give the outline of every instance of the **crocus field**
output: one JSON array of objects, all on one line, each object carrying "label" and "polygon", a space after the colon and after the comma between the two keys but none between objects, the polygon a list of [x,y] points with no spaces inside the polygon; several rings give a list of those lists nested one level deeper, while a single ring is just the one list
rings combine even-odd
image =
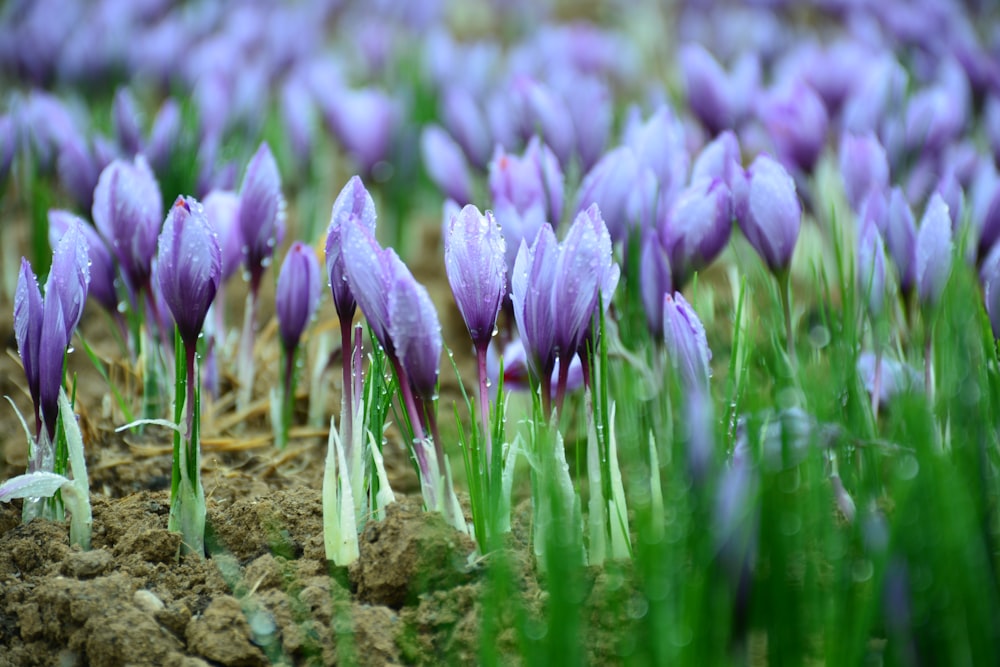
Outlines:
[{"label": "crocus field", "polygon": [[1000,7],[990,0],[621,0],[125,1],[14,0],[0,5],[0,341],[0,608],[0,667],[46,665],[718,665],[998,665],[1000,646]]}]

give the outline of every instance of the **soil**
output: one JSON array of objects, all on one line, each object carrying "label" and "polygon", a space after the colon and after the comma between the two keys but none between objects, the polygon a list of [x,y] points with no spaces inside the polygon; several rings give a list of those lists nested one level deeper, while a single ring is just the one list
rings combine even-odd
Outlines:
[{"label": "soil", "polygon": [[[77,377],[77,409],[86,444],[93,510],[93,548],[85,553],[69,545],[68,524],[39,520],[21,524],[21,501],[0,505],[0,666],[138,665],[205,666],[474,663],[478,660],[487,567],[469,537],[450,528],[440,515],[422,511],[416,477],[401,443],[390,429],[384,453],[390,481],[397,498],[383,522],[368,522],[359,538],[361,558],[349,568],[336,568],[324,558],[320,488],[326,444],[322,429],[300,428],[284,451],[273,448],[265,406],[238,413],[226,399],[203,406],[203,483],[208,501],[207,558],[182,553],[180,534],[167,531],[171,461],[170,432],[158,427],[117,433],[115,427],[125,422],[105,382],[82,352],[69,355],[69,377]],[[620,585],[609,589],[603,574],[594,572],[583,614],[593,620],[587,656],[598,663],[614,662],[621,650],[622,614],[604,612],[623,598]],[[541,619],[545,602],[528,539],[530,507],[522,501],[504,557],[514,569],[515,595],[530,618]],[[439,252],[414,268],[437,302],[447,343],[456,350],[456,361],[464,374],[475,366],[463,346],[464,330],[445,283]],[[81,329],[123,392],[138,392],[128,364],[117,358],[107,316],[89,305]],[[0,340],[8,353],[0,358],[0,394],[10,396],[22,414],[31,414],[9,319],[0,318]],[[0,408],[0,480],[24,472],[27,456],[24,433],[12,409]],[[509,626],[499,634],[497,647],[510,664],[520,664],[517,636]],[[446,363],[442,365],[442,404],[449,407],[460,396],[456,377]],[[265,304],[258,350],[278,349]],[[272,386],[277,359],[263,358],[258,362],[258,386]],[[303,393],[297,406],[298,424],[306,421],[307,398]],[[330,329],[331,313],[322,313],[314,330]],[[330,379],[329,405],[340,405],[334,379]],[[440,248],[439,236],[422,239],[427,248]],[[10,304],[0,298],[0,313],[11,313]],[[461,470],[459,453],[453,450],[453,468]],[[232,383],[223,378],[223,395]]]}]

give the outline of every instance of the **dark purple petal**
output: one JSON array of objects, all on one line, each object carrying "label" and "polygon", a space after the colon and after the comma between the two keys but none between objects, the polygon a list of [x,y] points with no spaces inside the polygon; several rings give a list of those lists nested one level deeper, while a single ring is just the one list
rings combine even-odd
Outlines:
[{"label": "dark purple petal", "polygon": [[352,225],[360,225],[370,233],[374,243],[374,232],[376,220],[376,214],[374,202],[358,176],[354,176],[348,181],[333,204],[325,248],[327,274],[335,306],[339,316],[343,318],[352,316],[357,305],[347,278],[345,263],[345,245],[344,229]]},{"label": "dark purple petal", "polygon": [[798,236],[801,220],[801,207],[797,198],[794,180],[778,162],[766,155],[760,155],[754,161],[743,178],[735,178],[733,197],[735,215],[746,238],[773,272],[786,269],[790,264]]},{"label": "dark purple petal", "polygon": [[194,345],[202,330],[206,316],[221,283],[222,257],[218,237],[210,224],[200,203],[192,197],[178,197],[167,216],[159,241],[157,259],[160,296],[170,310],[185,345]]},{"label": "dark purple petal", "polygon": [[[382,249],[375,238],[373,230],[352,215],[344,224],[340,232],[342,238],[340,245],[343,261],[343,275],[346,280],[346,289],[361,309],[379,343],[390,356],[394,356],[395,352],[389,332],[388,294],[394,279],[398,258],[391,249]],[[330,255],[327,260],[329,266]]]},{"label": "dark purple petal", "polygon": [[684,127],[668,106],[662,105],[644,122],[636,115],[629,122],[624,133],[623,143],[631,147],[639,167],[651,170],[656,179],[658,190],[667,200],[684,186],[687,181],[690,159],[686,142]]},{"label": "dark purple petal", "polygon": [[412,275],[405,268],[397,269],[393,285],[388,294],[389,332],[398,358],[416,394],[426,403],[435,400],[442,347],[441,329],[437,314],[426,288],[416,282]]},{"label": "dark purple petal", "polygon": [[476,347],[488,345],[496,326],[496,322],[506,291],[506,278],[505,243],[498,224],[489,210],[484,215],[474,206],[470,205],[463,208],[450,222],[446,236],[444,256],[446,272],[454,297]]},{"label": "dark purple petal", "polygon": [[889,166],[886,151],[873,133],[857,134],[845,132],[841,140],[839,154],[840,170],[848,200],[855,212],[859,211],[868,192],[872,189],[883,191],[889,186]]},{"label": "dark purple petal", "polygon": [[526,77],[517,80],[514,85],[514,91],[521,101],[524,111],[524,121],[526,125],[523,129],[526,136],[539,135],[557,157],[561,165],[567,165],[575,147],[575,137],[572,122],[566,122],[570,117],[565,101],[547,86],[540,82]]},{"label": "dark purple petal", "polygon": [[715,178],[695,182],[679,194],[659,230],[663,246],[669,254],[675,288],[682,286],[694,273],[707,267],[721,252],[728,242],[732,228],[732,196],[729,189],[723,181]]},{"label": "dark purple petal", "polygon": [[295,241],[290,247],[279,273],[276,290],[276,311],[281,339],[286,351],[291,352],[297,347],[302,335],[318,308],[321,291],[321,270],[315,253],[311,247],[299,241]]},{"label": "dark purple petal", "polygon": [[94,227],[68,211],[49,210],[49,246],[56,247],[72,225],[78,224],[86,242],[90,265],[90,279],[88,294],[98,301],[106,309],[112,313],[117,312],[118,298],[114,283],[116,272],[113,256],[107,246]]},{"label": "dark purple petal", "polygon": [[49,436],[50,442],[54,442],[55,429],[58,410],[58,397],[62,382],[66,349],[71,338],[67,331],[71,332],[64,315],[62,299],[47,294],[43,306],[43,324],[39,338],[38,359],[38,407],[44,424]]},{"label": "dark purple petal", "polygon": [[655,339],[663,336],[663,310],[664,296],[673,292],[671,269],[669,256],[660,240],[660,236],[654,229],[648,228],[643,231],[639,264],[641,294],[648,328]]},{"label": "dark purple petal", "polygon": [[15,295],[14,310],[14,330],[19,353],[28,383],[29,391],[36,409],[39,404],[39,355],[43,318],[43,302],[37,279],[27,259],[22,258]]},{"label": "dark purple petal", "polygon": [[598,300],[601,275],[597,272],[602,260],[599,244],[599,237],[593,221],[600,220],[600,212],[595,204],[578,214],[560,247],[554,285],[544,284],[552,293],[555,322],[554,340],[555,354],[562,360],[571,359],[576,353],[589,328]]},{"label": "dark purple petal", "polygon": [[508,154],[499,146],[489,166],[489,185],[495,209],[512,205],[522,216],[534,206],[541,206],[549,223],[557,225],[562,216],[564,185],[563,173],[554,153],[534,136],[522,156]]},{"label": "dark purple petal", "polygon": [[[66,330],[65,335],[68,342],[80,319],[86,301],[90,279],[90,263],[88,243],[83,228],[84,224],[82,220],[73,220],[55,247],[50,271],[45,287],[45,300],[58,298],[61,303],[62,316]],[[52,326],[46,321],[46,327]]]},{"label": "dark purple petal", "polygon": [[88,210],[92,208],[94,191],[100,174],[100,170],[84,138],[81,136],[65,144],[59,154],[57,161],[57,169],[62,186],[73,198],[74,202],[83,210]]},{"label": "dark purple petal", "polygon": [[640,171],[635,155],[631,149],[624,145],[609,152],[597,162],[584,178],[580,186],[577,201],[577,212],[583,211],[593,204],[597,204],[608,227],[612,239],[616,242],[625,240],[630,230],[637,221],[632,215],[631,205]]},{"label": "dark purple petal", "polygon": [[237,214],[237,222],[243,241],[244,262],[251,275],[251,281],[257,280],[272,256],[276,245],[281,242],[284,232],[284,201],[281,191],[281,183],[277,165],[269,147],[266,142],[261,144],[248,166],[240,191],[240,202]]},{"label": "dark purple petal", "polygon": [[529,363],[538,375],[551,374],[556,359],[554,333],[556,323],[552,300],[552,287],[555,282],[559,251],[555,234],[550,225],[543,224],[534,242],[529,248],[528,242],[522,240],[511,276],[511,297],[517,326],[528,354]]},{"label": "dark purple petal", "polygon": [[807,173],[812,171],[825,145],[828,123],[826,108],[817,93],[805,83],[796,82],[766,96],[760,104],[759,114],[783,162],[789,166]]},{"label": "dark purple petal", "polygon": [[163,174],[167,169],[175,152],[181,129],[181,112],[179,104],[172,98],[168,98],[162,105],[153,122],[145,152],[152,167],[156,172]]},{"label": "dark purple petal", "polygon": [[735,115],[731,101],[728,76],[726,72],[712,54],[699,44],[687,44],[680,49],[679,60],[688,103],[695,115],[712,136],[723,130],[733,128],[735,124]]},{"label": "dark purple petal", "polygon": [[705,178],[717,178],[723,181],[727,186],[731,187],[733,178],[742,168],[741,163],[742,159],[739,143],[735,134],[730,130],[726,130],[718,135],[715,139],[704,147],[693,164],[690,182],[694,183]]},{"label": "dark purple petal", "polygon": [[445,195],[463,205],[470,203],[472,199],[472,186],[469,168],[461,148],[443,129],[436,125],[428,125],[422,129],[420,141],[421,151],[424,165],[431,180]]},{"label": "dark purple petal", "polygon": [[444,125],[464,152],[466,158],[477,168],[484,168],[489,160],[493,146],[491,133],[484,115],[471,93],[462,87],[450,86],[443,94],[441,104],[441,118]]},{"label": "dark purple petal", "polygon": [[890,255],[896,265],[902,291],[908,293],[913,287],[915,283],[916,261],[916,242],[917,232],[913,213],[901,189],[897,186],[891,191],[888,213],[888,219],[885,237],[886,245]]},{"label": "dark purple petal", "polygon": [[128,156],[134,156],[142,150],[142,124],[138,106],[130,90],[124,87],[118,89],[114,97],[112,109],[112,117],[114,132],[117,142],[123,153]]}]

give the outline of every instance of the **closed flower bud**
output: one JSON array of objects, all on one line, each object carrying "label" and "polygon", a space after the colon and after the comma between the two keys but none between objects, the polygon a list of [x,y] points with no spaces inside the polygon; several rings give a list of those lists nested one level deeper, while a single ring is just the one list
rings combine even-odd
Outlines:
[{"label": "closed flower bud", "polygon": [[491,212],[487,211],[484,216],[474,205],[465,207],[451,219],[447,229],[444,255],[446,272],[457,304],[476,348],[488,345],[496,326],[496,322],[506,291],[505,241]]},{"label": "closed flower bud", "polygon": [[889,166],[886,151],[873,133],[855,134],[846,131],[841,140],[839,152],[840,170],[848,200],[854,211],[859,211],[868,192],[873,188],[883,191],[889,187]]},{"label": "closed flower bud", "polygon": [[577,210],[581,211],[593,204],[598,204],[613,241],[618,242],[627,239],[630,229],[638,222],[634,214],[636,210],[633,199],[637,191],[635,184],[640,176],[639,165],[632,150],[624,145],[610,151],[599,160],[583,179],[578,192]]},{"label": "closed flower bud", "polygon": [[511,281],[511,297],[516,322],[527,353],[528,363],[538,376],[551,375],[556,357],[554,334],[555,322],[551,290],[556,281],[559,250],[555,234],[550,225],[546,224],[541,227],[533,244],[522,241],[515,261]]},{"label": "closed flower bud", "polygon": [[717,178],[730,187],[732,186],[732,179],[741,169],[741,151],[736,135],[729,129],[720,134],[703,148],[693,164],[690,182],[694,183],[706,178]]},{"label": "closed flower bud", "polygon": [[89,257],[89,268],[90,276],[88,293],[110,312],[115,313],[117,309],[118,299],[114,283],[116,270],[113,257],[94,227],[68,211],[49,210],[49,242],[54,249],[59,242],[70,230],[74,225],[78,225],[86,241]]},{"label": "closed flower bud", "polygon": [[724,130],[733,128],[736,121],[736,115],[731,94],[728,74],[711,53],[699,44],[687,44],[682,47],[679,54],[679,60],[688,102],[694,114],[712,136]]},{"label": "closed flower bud", "polygon": [[798,81],[780,90],[772,92],[763,99],[758,112],[779,155],[785,164],[807,173],[812,171],[825,145],[829,120],[823,102],[817,93],[808,85]]},{"label": "closed flower bud", "polygon": [[672,366],[683,382],[685,389],[692,391],[707,391],[709,379],[711,373],[709,364],[712,355],[708,345],[704,327],[697,315],[679,291],[672,295],[668,294],[664,295],[663,317],[663,335]]},{"label": "closed flower bud", "polygon": [[112,117],[114,132],[117,142],[123,153],[128,156],[134,156],[142,150],[142,136],[141,119],[138,107],[134,97],[128,88],[123,87],[117,90],[112,105]]},{"label": "closed flower bud", "polygon": [[146,150],[150,164],[156,172],[162,174],[169,166],[173,158],[181,131],[181,112],[180,105],[172,98],[168,98],[163,104],[154,119],[150,132]]},{"label": "closed flower bud", "polygon": [[915,254],[915,279],[920,301],[927,305],[935,305],[939,300],[951,273],[953,241],[951,221],[947,205],[939,194],[935,193],[927,205],[917,236]]},{"label": "closed flower bud", "polygon": [[539,135],[557,157],[561,165],[567,165],[573,153],[575,145],[575,137],[572,122],[566,122],[571,117],[564,100],[546,85],[529,77],[522,77],[514,82],[514,95],[521,103],[523,124],[522,131],[526,137]]},{"label": "closed flower bud", "polygon": [[661,338],[663,334],[663,311],[664,295],[674,293],[669,255],[661,242],[660,236],[655,230],[645,229],[642,236],[639,265],[641,294],[648,328],[655,338]]},{"label": "closed flower bud", "polygon": [[157,240],[163,220],[162,203],[159,187],[145,159],[138,155],[133,163],[115,160],[102,171],[95,189],[92,213],[95,226],[109,244],[119,263],[131,289],[139,290],[148,285],[153,257],[157,249]]},{"label": "closed flower bud", "polygon": [[468,161],[480,169],[486,166],[493,148],[491,134],[485,116],[471,93],[464,88],[451,85],[443,94],[440,108],[442,122],[463,152]]},{"label": "closed flower bud", "polygon": [[564,177],[555,154],[534,136],[522,156],[508,154],[499,146],[489,166],[489,185],[492,199],[496,208],[510,205],[523,216],[535,206],[542,208],[548,222],[555,226],[561,221],[564,197]]},{"label": "closed flower bud", "polygon": [[205,197],[202,202],[206,217],[218,236],[222,257],[222,282],[225,283],[240,267],[243,258],[242,243],[242,235],[237,225],[237,215],[239,208],[239,197],[235,192],[227,190],[212,190]]},{"label": "closed flower bud", "polygon": [[773,273],[788,269],[797,240],[801,223],[801,207],[797,198],[794,180],[778,162],[766,155],[760,155],[754,161],[743,177],[736,176],[733,189],[735,214],[740,227],[747,239]]},{"label": "closed flower bud", "polygon": [[443,129],[436,125],[428,125],[423,128],[420,140],[421,152],[424,165],[431,180],[446,196],[464,205],[472,201],[472,184],[468,165],[460,147]]},{"label": "closed flower bud", "polygon": [[358,176],[353,176],[339,194],[332,208],[325,249],[327,275],[337,313],[343,319],[352,317],[356,307],[355,297],[349,284],[345,264],[345,246],[346,242],[344,230],[349,226],[359,224],[372,235],[370,242],[366,239],[365,246],[371,246],[374,241],[376,217],[374,202]]},{"label": "closed flower bud", "polygon": [[440,325],[436,310],[425,287],[417,283],[410,272],[401,262],[396,265],[394,281],[388,294],[389,333],[397,356],[416,395],[426,402],[435,400],[441,353],[443,345]]},{"label": "closed flower bud", "polygon": [[295,241],[289,249],[279,273],[276,290],[276,311],[281,339],[286,351],[292,352],[297,346],[302,335],[318,308],[321,291],[321,272],[318,260],[313,249],[300,241]]},{"label": "closed flower bud", "polygon": [[[381,248],[374,236],[374,230],[370,228],[358,217],[348,216],[340,230],[341,239],[339,244],[347,292],[350,296],[351,313],[355,306],[359,306],[376,338],[390,357],[394,357],[395,353],[389,328],[388,294],[394,282],[397,263],[401,263],[393,250]],[[328,240],[327,266],[330,266],[329,244]],[[345,313],[338,306],[338,312],[343,318]],[[339,278],[331,277],[331,285]]]},{"label": "closed flower bud", "polygon": [[221,282],[222,260],[218,238],[208,221],[200,203],[192,197],[178,197],[167,216],[159,241],[157,259],[160,294],[170,311],[186,346],[194,345],[201,332],[207,314]]},{"label": "closed flower bud", "polygon": [[252,289],[256,289],[263,271],[270,262],[277,244],[281,243],[284,233],[284,201],[281,191],[281,182],[276,162],[267,143],[262,143],[248,165],[239,194],[240,200],[237,216],[237,224],[242,237],[245,266],[250,273]]},{"label": "closed flower bud", "polygon": [[695,272],[706,268],[722,251],[729,239],[732,227],[732,198],[729,188],[720,179],[714,178],[695,182],[679,194],[659,229],[662,243],[669,255],[674,288],[680,288]]}]

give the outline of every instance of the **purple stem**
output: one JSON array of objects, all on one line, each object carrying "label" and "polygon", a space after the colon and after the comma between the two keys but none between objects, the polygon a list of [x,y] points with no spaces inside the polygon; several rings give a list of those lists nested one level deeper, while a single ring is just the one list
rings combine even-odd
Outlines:
[{"label": "purple stem", "polygon": [[[414,438],[420,441],[426,439],[420,412],[417,407],[407,376],[398,359],[391,357],[391,363],[395,371],[400,391],[405,407],[409,416]],[[422,447],[414,446],[420,470],[422,476],[429,475],[431,471]]]},{"label": "purple stem", "polygon": [[485,441],[486,469],[488,469],[492,460],[492,437],[490,425],[489,408],[488,380],[486,359],[488,343],[476,345],[479,385],[479,392],[480,414]]}]

